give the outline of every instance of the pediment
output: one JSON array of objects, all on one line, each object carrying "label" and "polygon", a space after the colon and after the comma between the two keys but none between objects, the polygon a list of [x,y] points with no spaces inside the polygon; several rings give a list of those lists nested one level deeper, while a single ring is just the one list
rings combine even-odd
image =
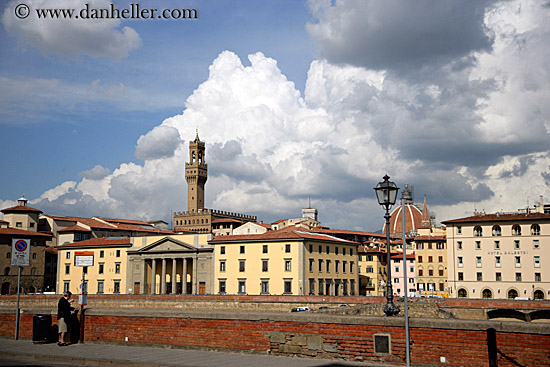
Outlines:
[{"label": "pediment", "polygon": [[196,252],[197,248],[193,245],[168,237],[166,237],[151,244],[136,250],[135,253],[162,253],[185,252]]}]

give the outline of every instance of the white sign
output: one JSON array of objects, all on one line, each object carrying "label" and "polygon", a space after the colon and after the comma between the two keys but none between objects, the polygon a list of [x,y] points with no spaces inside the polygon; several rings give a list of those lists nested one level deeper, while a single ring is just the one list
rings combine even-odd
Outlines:
[{"label": "white sign", "polygon": [[83,267],[92,266],[93,266],[94,262],[94,254],[93,252],[81,251],[76,251],[74,257],[75,266]]},{"label": "white sign", "polygon": [[30,252],[30,248],[31,242],[29,239],[12,239],[11,265],[12,266],[29,266],[30,256],[29,257]]}]

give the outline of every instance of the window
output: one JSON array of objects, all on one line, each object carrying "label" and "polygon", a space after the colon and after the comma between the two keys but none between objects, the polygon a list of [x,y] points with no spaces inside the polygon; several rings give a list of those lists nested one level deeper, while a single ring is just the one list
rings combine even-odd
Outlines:
[{"label": "window", "polygon": [[418,262],[421,263],[423,262],[422,256],[418,256]]},{"label": "window", "polygon": [[499,225],[495,225],[494,227],[493,225],[492,232],[492,236],[501,236],[501,227]]},{"label": "window", "polygon": [[318,282],[319,283],[318,288],[318,293],[319,295],[323,295],[324,293],[324,286],[323,279],[319,279]]},{"label": "window", "polygon": [[9,252],[6,253],[6,258],[10,259],[9,258],[11,257],[11,253]]},{"label": "window", "polygon": [[342,254],[345,255],[346,255],[346,248],[344,247],[342,251]]},{"label": "window", "polygon": [[[350,249],[350,256],[353,256],[353,249]],[[350,286],[351,288],[351,283]]]},{"label": "window", "polygon": [[221,272],[225,272],[226,270],[226,262],[225,260],[221,260],[219,264],[219,271]]},{"label": "window", "polygon": [[457,259],[458,267],[463,267],[463,257],[458,257]]},{"label": "window", "polygon": [[520,249],[520,241],[518,240],[514,240],[514,249]]},{"label": "window", "polygon": [[516,236],[521,236],[521,227],[519,225],[515,224],[514,226],[513,224],[512,230],[512,234]]},{"label": "window", "polygon": [[346,273],[347,263],[347,261],[343,261],[342,264],[342,272],[345,273]]},{"label": "window", "polygon": [[220,254],[225,254],[225,246],[220,246]]},{"label": "window", "polygon": [[328,260],[326,262],[326,272],[329,273],[330,273],[330,262],[332,261]]},{"label": "window", "polygon": [[313,259],[309,259],[309,272],[313,272],[314,262],[314,260]]},{"label": "window", "polygon": [[495,277],[496,275],[495,280],[498,281],[502,281],[502,277],[501,272],[496,272]]},{"label": "window", "polygon": [[287,294],[292,293],[292,281],[290,280],[284,280],[284,294],[285,292]]},{"label": "window", "polygon": [[441,263],[443,262],[443,256],[439,256],[438,258],[438,262]]},{"label": "window", "polygon": [[424,291],[425,287],[425,284],[423,282],[419,282],[417,286],[419,291]]},{"label": "window", "polygon": [[463,272],[458,272],[458,279],[459,281],[463,281],[464,279]]},{"label": "window", "polygon": [[326,249],[326,254],[330,254],[330,248],[327,244]]},{"label": "window", "polygon": [[291,260],[289,259],[285,259],[285,270],[286,272],[290,272],[291,270]]},{"label": "window", "polygon": [[69,291],[70,289],[70,281],[64,281],[63,291],[64,293]]},{"label": "window", "polygon": [[313,245],[311,244],[309,244],[309,252],[312,253],[313,251]]},{"label": "window", "polygon": [[65,264],[65,274],[68,274],[66,275],[70,274],[70,264]]},{"label": "window", "polygon": [[412,275],[414,272],[414,267],[410,267],[409,270],[409,271]]},{"label": "window", "polygon": [[241,245],[240,248],[240,254],[244,254],[245,252],[245,246]]},{"label": "window", "polygon": [[335,272],[338,273],[339,273],[339,268],[340,262],[341,261],[337,260],[335,262]]},{"label": "window", "polygon": [[419,276],[423,276],[423,269],[418,269],[418,274]]},{"label": "window", "polygon": [[239,272],[244,272],[245,270],[245,260],[239,260]]},{"label": "window", "polygon": [[369,265],[369,266],[366,267],[366,273],[373,273],[373,267]]},{"label": "window", "polygon": [[431,276],[433,276],[433,269],[429,269],[428,271],[428,275]]},{"label": "window", "polygon": [[484,280],[482,278],[482,274],[481,272],[477,272],[476,277],[477,281],[480,281]]},{"label": "window", "polygon": [[114,282],[113,293],[117,294],[120,293],[120,280],[114,280]]},{"label": "window", "polygon": [[399,269],[399,267],[395,267],[395,271],[394,269],[395,272],[399,272],[400,267]]},{"label": "window", "polygon": [[322,272],[323,270],[323,261],[324,260],[320,259],[318,261],[318,272]]},{"label": "window", "polygon": [[104,258],[104,250],[100,250],[100,255],[99,253],[100,257],[99,255],[100,258]]},{"label": "window", "polygon": [[522,274],[520,273],[515,273],[515,277],[516,281],[522,281]]},{"label": "window", "polygon": [[501,258],[500,256],[496,256],[495,259],[495,267],[501,267]]},{"label": "window", "polygon": [[32,254],[32,259],[36,259],[37,258],[37,254],[35,253]]},{"label": "window", "polygon": [[428,249],[431,249],[429,250],[433,249],[433,244],[432,243],[428,243]]},{"label": "window", "polygon": [[266,254],[267,252],[268,254],[268,245],[263,245],[262,248],[262,253]]},{"label": "window", "polygon": [[541,273],[535,273],[535,282],[541,282]]},{"label": "window", "polygon": [[539,249],[539,240],[533,240],[533,248],[535,249]]},{"label": "window", "polygon": [[18,228],[22,228],[22,222],[16,222],[16,227]]},{"label": "window", "polygon": [[219,280],[219,293],[221,294],[225,294],[226,292],[226,280]]},{"label": "window", "polygon": [[534,256],[534,265],[536,268],[540,267],[540,256]]},{"label": "window", "polygon": [[484,289],[482,292],[482,297],[485,299],[491,299],[492,297],[492,291],[488,289]]},{"label": "window", "polygon": [[476,259],[476,267],[481,267],[482,265],[482,260],[481,256],[477,256]]},{"label": "window", "polygon": [[413,278],[408,278],[408,282],[410,283],[414,283],[415,281],[415,279]]},{"label": "window", "polygon": [[120,274],[121,268],[121,263],[115,263],[115,274]]},{"label": "window", "polygon": [[444,291],[445,289],[444,283],[439,283],[439,291]]},{"label": "window", "polygon": [[393,282],[397,284],[398,282],[399,284],[399,278],[394,278],[394,281]]},{"label": "window", "polygon": [[320,244],[318,247],[318,253],[321,254],[322,254],[322,247]]},{"label": "window", "polygon": [[537,224],[533,224],[531,227],[531,235],[535,236],[539,236],[540,234],[540,226]]},{"label": "window", "polygon": [[428,262],[431,263],[433,262],[433,257],[431,256],[428,257]]},{"label": "window", "polygon": [[246,280],[238,280],[238,293],[241,294],[245,294],[246,292]]},{"label": "window", "polygon": [[121,255],[121,250],[116,250],[116,257],[120,257]]},{"label": "window", "polygon": [[98,274],[104,274],[104,263],[99,263],[98,266],[99,266],[98,269]]},{"label": "window", "polygon": [[515,267],[521,267],[521,257],[519,256],[515,256]]},{"label": "window", "polygon": [[463,241],[457,241],[457,248],[458,250],[462,250],[463,249],[462,242]]},{"label": "window", "polygon": [[71,258],[71,254],[72,253],[68,252],[66,254],[66,259],[70,259]]},{"label": "window", "polygon": [[475,249],[477,250],[481,250],[481,241],[475,241]]},{"label": "window", "polygon": [[494,241],[494,248],[497,250],[501,249],[500,248],[500,241]]},{"label": "window", "polygon": [[268,261],[267,259],[263,259],[262,262],[262,270],[263,272],[267,272],[268,270]]},{"label": "window", "polygon": [[7,275],[5,276],[9,275],[11,269],[9,266],[5,268],[4,271],[4,275]]},{"label": "window", "polygon": [[97,287],[97,293],[99,294],[103,294],[104,292],[104,281],[102,280],[98,280]]},{"label": "window", "polygon": [[339,253],[339,247],[335,247],[335,255],[338,255]]},{"label": "window", "polygon": [[291,251],[291,246],[290,244],[286,244],[285,247],[285,253],[290,253]]},{"label": "window", "polygon": [[438,269],[438,272],[439,276],[443,276],[444,274],[444,269]]},{"label": "window", "polygon": [[423,248],[423,243],[417,243],[417,250],[422,250]]},{"label": "window", "polygon": [[445,244],[442,242],[438,242],[437,245],[437,247],[435,248],[440,249],[445,249]]},{"label": "window", "polygon": [[350,273],[353,273],[354,269],[354,262],[352,261],[350,261]]},{"label": "window", "polygon": [[481,226],[475,226],[474,229],[474,236],[479,237],[481,237],[483,235],[482,231],[483,233]]},{"label": "window", "polygon": [[461,226],[457,226],[457,234],[460,234],[458,235],[462,234],[462,227]]},{"label": "window", "polygon": [[33,222],[29,223],[30,227],[30,228],[34,228],[35,224],[36,223]]},{"label": "window", "polygon": [[261,280],[261,293],[264,294],[269,294],[269,280]]}]

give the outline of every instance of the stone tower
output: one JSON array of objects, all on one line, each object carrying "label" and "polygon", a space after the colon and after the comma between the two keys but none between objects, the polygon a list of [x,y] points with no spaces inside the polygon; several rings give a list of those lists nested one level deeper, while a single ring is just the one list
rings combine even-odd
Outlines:
[{"label": "stone tower", "polygon": [[205,162],[205,143],[199,140],[198,131],[194,140],[189,142],[189,162],[185,164],[186,168],[185,178],[188,184],[188,212],[198,212],[199,209],[204,209],[204,186],[207,180],[207,165]]}]

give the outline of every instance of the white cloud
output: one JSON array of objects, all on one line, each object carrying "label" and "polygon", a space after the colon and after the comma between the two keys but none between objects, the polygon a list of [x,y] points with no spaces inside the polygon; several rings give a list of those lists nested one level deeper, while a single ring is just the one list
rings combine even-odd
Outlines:
[{"label": "white cloud", "polygon": [[6,5],[2,19],[5,29],[31,45],[37,48],[44,54],[57,54],[71,58],[83,55],[95,57],[105,57],[117,60],[125,57],[133,50],[140,46],[141,40],[138,34],[133,28],[126,26],[119,30],[120,19],[89,19],[39,18],[36,12],[37,9],[76,9],[75,14],[86,8],[86,3],[91,8],[108,9],[113,2],[106,0],[27,0],[24,4],[28,6],[30,13],[26,19],[17,19],[16,14],[16,7],[21,3],[17,1],[12,1]]},{"label": "white cloud", "polygon": [[110,174],[110,170],[100,165],[95,165],[92,169],[86,170],[79,173],[79,176],[90,180],[97,180],[102,179],[108,175]]},{"label": "white cloud", "polygon": [[[210,75],[186,101],[184,113],[169,118],[140,138],[136,147],[136,155],[145,160],[143,165],[123,164],[109,175],[97,180],[85,178],[77,184],[67,184],[61,194],[48,193],[40,203],[50,210],[102,210],[107,215],[146,218],[168,218],[170,210],[186,210],[186,184],[184,175],[188,149],[183,139],[194,139],[196,127],[207,145],[206,160],[209,166],[209,178],[206,187],[206,206],[219,209],[257,214],[265,221],[298,215],[310,195],[324,223],[343,228],[359,228],[375,230],[381,227],[381,210],[375,201],[373,188],[386,172],[402,187],[406,183],[414,185],[419,199],[426,193],[430,204],[442,220],[466,214],[474,209],[515,210],[541,195],[550,196],[550,163],[547,152],[549,110],[547,66],[550,60],[544,41],[548,39],[548,28],[544,23],[550,11],[529,1],[508,1],[490,9],[485,18],[485,25],[495,41],[490,52],[473,51],[444,63],[426,80],[403,77],[391,70],[374,71],[360,66],[335,65],[325,60],[313,61],[310,68],[304,98],[280,71],[275,60],[258,53],[249,56],[250,66],[244,66],[238,56],[231,52],[222,52],[210,66]],[[517,141],[508,141],[508,135],[517,130]],[[540,80],[530,71],[540,69]],[[516,16],[520,4],[523,16]]]}]

